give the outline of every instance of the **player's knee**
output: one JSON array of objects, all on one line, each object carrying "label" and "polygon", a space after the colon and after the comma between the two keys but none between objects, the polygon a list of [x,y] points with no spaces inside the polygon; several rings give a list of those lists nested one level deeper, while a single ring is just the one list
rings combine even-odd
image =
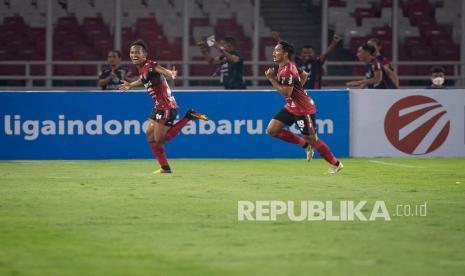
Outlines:
[{"label": "player's knee", "polygon": [[275,137],[278,133],[278,131],[276,131],[276,129],[271,128],[267,128],[266,131],[267,134],[273,137]]}]

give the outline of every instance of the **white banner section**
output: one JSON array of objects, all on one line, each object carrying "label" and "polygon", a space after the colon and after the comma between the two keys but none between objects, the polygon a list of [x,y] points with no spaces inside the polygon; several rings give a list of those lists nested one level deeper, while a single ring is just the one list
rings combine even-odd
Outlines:
[{"label": "white banner section", "polygon": [[421,89],[417,90],[350,90],[350,155],[354,157],[440,157],[465,156],[465,90],[426,90]]}]

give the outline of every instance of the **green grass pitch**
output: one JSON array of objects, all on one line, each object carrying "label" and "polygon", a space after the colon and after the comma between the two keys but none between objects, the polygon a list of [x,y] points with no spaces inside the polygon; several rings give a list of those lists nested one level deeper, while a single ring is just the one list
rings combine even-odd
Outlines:
[{"label": "green grass pitch", "polygon": [[[171,175],[151,175],[156,166],[154,160],[105,161],[0,161],[0,275],[282,275],[465,275],[465,159],[343,159],[345,167],[340,174],[333,176],[323,175],[328,166],[321,160],[311,161],[278,159],[270,160],[225,160],[179,159],[170,161],[175,173]],[[299,202],[303,200],[332,201],[351,200],[384,201],[391,215],[396,211],[397,205],[414,205],[427,203],[427,216],[393,217],[391,221],[314,221],[294,222],[285,217],[279,217],[277,221],[237,221],[237,200],[278,200]]]}]

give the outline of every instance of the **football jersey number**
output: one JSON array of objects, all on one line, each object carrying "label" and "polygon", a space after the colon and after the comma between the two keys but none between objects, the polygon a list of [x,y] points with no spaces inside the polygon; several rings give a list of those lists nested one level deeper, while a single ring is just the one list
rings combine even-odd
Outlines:
[{"label": "football jersey number", "polygon": [[299,120],[296,122],[300,130],[303,131],[305,127],[305,123],[304,120]]},{"label": "football jersey number", "polygon": [[160,114],[156,114],[155,118],[156,116],[156,120],[161,120],[163,116]]}]

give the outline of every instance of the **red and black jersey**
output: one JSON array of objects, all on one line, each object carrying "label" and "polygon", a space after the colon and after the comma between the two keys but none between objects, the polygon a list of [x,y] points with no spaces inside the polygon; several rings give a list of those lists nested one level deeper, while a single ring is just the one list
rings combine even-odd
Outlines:
[{"label": "red and black jersey", "polygon": [[178,108],[177,104],[169,86],[164,76],[156,71],[155,69],[158,64],[158,62],[147,59],[144,65],[139,71],[139,75],[142,82],[155,103],[155,108],[158,110],[165,110]]},{"label": "red and black jersey", "polygon": [[310,115],[315,113],[316,109],[315,105],[313,101],[307,94],[304,90],[300,81],[299,73],[297,68],[295,64],[290,62],[278,68],[277,78],[278,82],[282,85],[287,86],[292,86],[293,90],[291,96],[285,100],[287,100],[285,107],[290,113],[298,116],[305,115]]},{"label": "red and black jersey", "polygon": [[[382,75],[382,80],[380,83],[372,84],[368,85],[368,88],[375,89],[393,89],[397,88],[395,84],[393,82],[387,75],[383,67],[383,65],[387,65],[389,63],[383,64],[379,59],[375,58],[373,58],[370,63],[366,65],[366,75],[365,75],[367,79],[370,79],[374,77],[376,71],[381,71]],[[387,60],[383,62],[389,62],[388,58]]]}]

